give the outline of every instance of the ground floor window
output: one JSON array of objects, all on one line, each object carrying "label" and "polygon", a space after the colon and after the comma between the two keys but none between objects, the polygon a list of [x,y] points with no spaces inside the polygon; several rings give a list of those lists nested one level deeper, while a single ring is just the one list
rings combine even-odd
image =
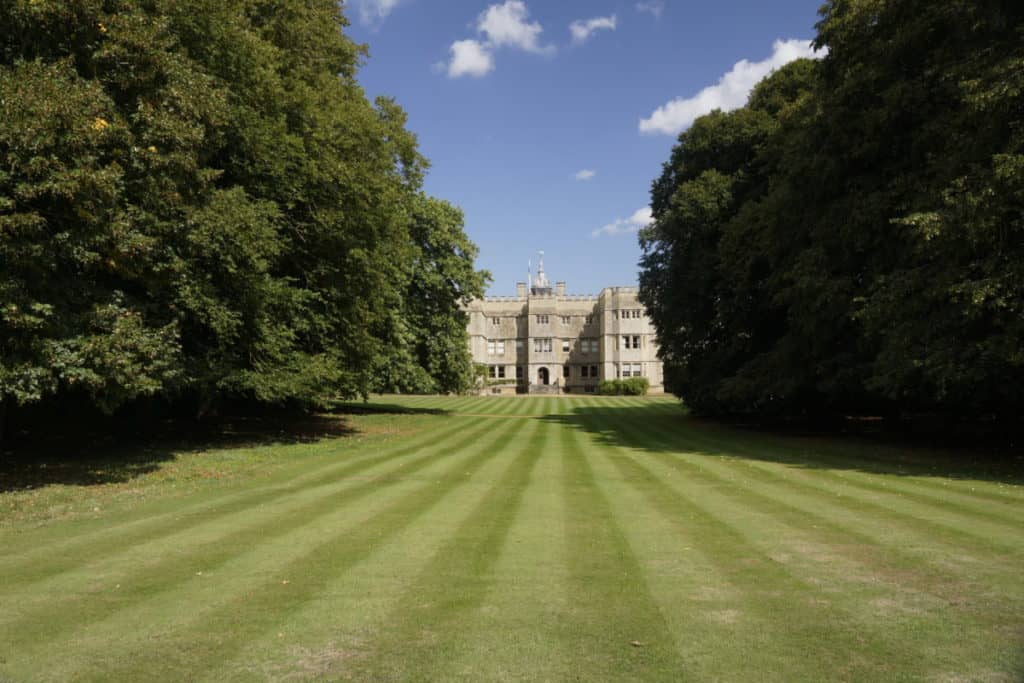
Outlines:
[{"label": "ground floor window", "polygon": [[563,367],[563,377],[565,378],[569,378],[570,376],[570,366],[567,365]]},{"label": "ground floor window", "polygon": [[501,365],[493,365],[489,367],[489,378],[494,379],[504,379],[506,376],[506,370],[505,366]]},{"label": "ground floor window", "polygon": [[516,379],[521,381],[524,377],[524,370],[523,366],[516,366]]}]

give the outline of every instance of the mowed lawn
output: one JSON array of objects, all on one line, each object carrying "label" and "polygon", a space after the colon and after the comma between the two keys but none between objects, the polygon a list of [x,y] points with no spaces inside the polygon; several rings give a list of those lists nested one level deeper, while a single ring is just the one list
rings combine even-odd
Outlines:
[{"label": "mowed lawn", "polygon": [[1024,488],[1011,463],[995,468],[969,458],[854,441],[763,434],[695,421],[671,399],[382,397],[368,411],[341,417],[351,434],[318,441],[243,446],[171,454],[126,481],[68,483],[0,493],[0,681],[341,680],[818,681],[826,680],[1019,681],[1024,679]]}]

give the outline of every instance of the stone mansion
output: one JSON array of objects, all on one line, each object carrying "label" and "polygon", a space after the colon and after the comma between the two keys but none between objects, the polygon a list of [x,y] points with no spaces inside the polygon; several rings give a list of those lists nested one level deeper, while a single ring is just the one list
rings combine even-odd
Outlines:
[{"label": "stone mansion", "polygon": [[657,357],[658,348],[653,328],[639,299],[636,287],[611,287],[603,289],[598,295],[567,295],[564,281],[551,287],[544,272],[542,251],[537,277],[518,284],[515,297],[488,297],[471,301],[466,307],[470,349],[474,363],[487,366],[487,392],[498,394],[527,393],[594,393],[600,380],[633,377],[648,377],[652,393],[663,392],[662,362]]}]

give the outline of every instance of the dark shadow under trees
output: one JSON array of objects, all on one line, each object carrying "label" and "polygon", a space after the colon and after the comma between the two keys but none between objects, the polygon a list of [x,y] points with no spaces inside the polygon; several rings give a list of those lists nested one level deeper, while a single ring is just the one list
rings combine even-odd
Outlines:
[{"label": "dark shadow under trees", "polygon": [[985,440],[972,444],[966,434],[960,437],[886,431],[882,428],[853,423],[845,430],[837,430],[833,424],[826,429],[810,425],[741,425],[689,416],[680,406],[662,409],[640,405],[632,406],[575,407],[563,414],[551,415],[538,418],[585,431],[609,446],[664,453],[684,451],[706,457],[757,460],[810,469],[847,470],[901,476],[950,478],[1024,484],[1024,455],[1014,437]]}]

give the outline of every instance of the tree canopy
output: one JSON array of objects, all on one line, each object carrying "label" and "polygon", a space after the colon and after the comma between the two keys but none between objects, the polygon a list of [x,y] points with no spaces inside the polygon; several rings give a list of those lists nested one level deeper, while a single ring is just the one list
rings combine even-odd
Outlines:
[{"label": "tree canopy", "polygon": [[668,378],[677,393],[698,411],[713,414],[774,414],[935,412],[973,416],[1019,416],[1024,405],[1024,84],[1024,10],[1016,2],[832,0],[822,7],[816,45],[828,51],[824,59],[795,61],[763,80],[741,110],[708,114],[683,133],[652,189],[653,224],[642,233],[641,294],[659,334]]},{"label": "tree canopy", "polygon": [[0,4],[0,332],[0,400],[21,404],[75,393],[108,410],[144,395],[193,401],[202,413],[229,396],[276,404],[320,405],[333,398],[359,396],[380,385],[380,369],[400,367],[419,378],[409,385],[459,391],[472,373],[458,301],[481,293],[486,275],[474,270],[475,248],[463,234],[461,214],[448,204],[423,196],[420,185],[427,167],[400,107],[388,98],[370,102],[355,78],[367,51],[344,35],[346,20],[336,0],[14,0]]}]

